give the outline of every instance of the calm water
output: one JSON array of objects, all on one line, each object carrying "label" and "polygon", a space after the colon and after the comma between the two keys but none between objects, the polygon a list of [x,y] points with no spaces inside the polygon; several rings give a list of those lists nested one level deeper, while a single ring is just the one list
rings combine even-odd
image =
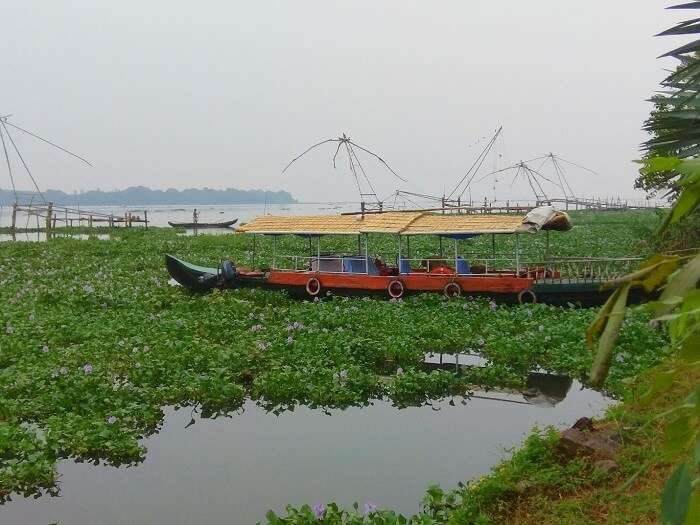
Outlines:
[{"label": "calm water", "polygon": [[146,461],[137,467],[115,468],[62,461],[58,467],[62,476],[61,497],[44,497],[37,500],[20,498],[0,507],[1,525],[45,525],[56,522],[66,525],[118,525],[137,524],[190,525],[194,523],[219,524],[252,524],[263,520],[268,509],[281,511],[288,502],[297,505],[333,500],[345,505],[370,500],[408,514],[415,512],[427,486],[436,482],[447,488],[484,473],[507,454],[503,449],[517,445],[535,424],[563,426],[572,424],[577,418],[601,413],[610,402],[596,392],[581,389],[575,381],[565,396],[545,396],[551,402],[530,404],[536,384],[524,395],[491,392],[478,395],[500,399],[473,398],[462,405],[459,397],[451,407],[448,400],[422,407],[399,409],[380,401],[369,407],[332,411],[330,416],[305,407],[275,417],[248,401],[242,414],[229,419],[201,420],[185,430],[190,418],[190,410],[167,410],[164,429],[144,442],[149,449]]},{"label": "calm water", "polygon": [[[344,211],[353,211],[360,207],[355,203],[301,203],[279,205],[275,204],[217,205],[150,205],[136,207],[132,206],[103,206],[81,207],[84,212],[88,210],[105,214],[112,214],[123,217],[125,212],[129,211],[144,218],[144,211],[147,211],[150,226],[168,226],[168,221],[183,222],[191,222],[193,209],[197,209],[199,213],[199,222],[217,222],[238,218],[240,222],[247,222],[257,215],[266,214],[280,215],[335,214]],[[17,227],[34,228],[44,226],[34,217],[30,218],[23,214],[18,214]],[[9,227],[11,223],[11,206],[0,206],[0,227]],[[87,221],[83,221],[83,226],[87,226]]]}]

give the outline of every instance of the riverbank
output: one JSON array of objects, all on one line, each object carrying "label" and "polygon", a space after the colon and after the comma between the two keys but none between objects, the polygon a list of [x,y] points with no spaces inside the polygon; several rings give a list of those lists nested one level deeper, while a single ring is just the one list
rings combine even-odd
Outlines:
[{"label": "riverbank", "polygon": [[[617,443],[613,459],[600,461],[599,457],[584,454],[573,457],[565,453],[559,432],[552,428],[534,430],[512,456],[495,467],[489,475],[461,484],[455,489],[447,491],[435,486],[427,490],[420,514],[407,518],[399,517],[390,510],[378,510],[365,517],[364,509],[344,511],[331,504],[289,509],[284,518],[268,514],[269,525],[342,524],[385,524],[390,523],[431,524],[478,524],[545,525],[634,524],[639,525],[659,523],[662,490],[675,464],[689,458],[665,452],[663,441],[667,423],[659,416],[676,406],[694,390],[700,377],[700,371],[689,372],[668,390],[650,399],[644,395],[651,387],[657,372],[669,369],[672,365],[667,362],[655,369],[643,373],[631,384],[624,401],[610,408],[604,418],[593,422],[594,434],[604,434]],[[687,524],[699,523],[700,515],[688,516]]]}]

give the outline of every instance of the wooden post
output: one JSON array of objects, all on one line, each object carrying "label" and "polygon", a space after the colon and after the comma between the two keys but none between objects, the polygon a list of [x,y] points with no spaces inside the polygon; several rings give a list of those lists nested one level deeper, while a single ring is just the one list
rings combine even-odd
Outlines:
[{"label": "wooden post", "polygon": [[91,228],[93,227],[93,216],[91,215],[89,215],[88,220],[88,227]]},{"label": "wooden post", "polygon": [[148,229],[148,219],[147,210],[144,210],[144,220],[146,229]]},{"label": "wooden post", "polygon": [[17,208],[17,204],[15,201],[12,206],[12,210],[11,229],[14,231],[16,228],[16,222]]},{"label": "wooden post", "polygon": [[53,208],[53,204],[54,203],[50,202],[47,204],[46,219],[46,229],[47,235],[51,229],[52,220]]}]

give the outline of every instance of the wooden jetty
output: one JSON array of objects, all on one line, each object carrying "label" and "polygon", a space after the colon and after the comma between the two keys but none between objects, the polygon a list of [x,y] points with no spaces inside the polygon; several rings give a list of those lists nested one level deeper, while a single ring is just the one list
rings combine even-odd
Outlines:
[{"label": "wooden jetty", "polygon": [[[143,215],[136,211],[127,210],[123,215],[109,214],[57,205],[51,202],[32,204],[21,204],[17,202],[12,204],[11,223],[10,229],[13,231],[42,230],[48,231],[56,228],[60,225],[64,227],[85,226],[92,228],[97,226],[118,227],[130,227],[141,224],[148,228],[149,221],[147,209],[142,211]],[[28,219],[26,227],[18,227],[18,214],[24,214]],[[29,220],[32,216],[36,218],[36,227],[29,227]]]}]

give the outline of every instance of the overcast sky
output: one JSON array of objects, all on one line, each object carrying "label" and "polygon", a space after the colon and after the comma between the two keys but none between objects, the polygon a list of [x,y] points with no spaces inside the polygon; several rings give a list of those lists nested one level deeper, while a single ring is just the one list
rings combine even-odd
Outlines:
[{"label": "overcast sky", "polygon": [[[0,114],[12,113],[11,120],[92,160],[93,169],[25,136],[14,135],[42,188],[77,189],[112,189],[141,184],[156,188],[190,187],[286,189],[301,200],[357,200],[357,189],[344,163],[332,170],[332,144],[309,153],[282,176],[280,172],[290,159],[315,142],[347,132],[356,142],[377,152],[408,182],[403,184],[365,154],[360,158],[381,197],[398,187],[432,195],[450,191],[497,127],[503,125],[503,136],[481,172],[552,152],[597,171],[597,176],[573,168],[567,172],[574,191],[581,195],[631,196],[639,143],[646,138],[640,127],[649,110],[648,98],[673,62],[655,59],[679,40],[651,36],[694,13],[665,11],[666,0],[591,0],[584,2],[543,0],[367,1],[173,1],[121,0],[117,2],[4,0],[0,6],[2,24]],[[504,174],[494,190],[498,199],[529,197],[529,185]],[[488,178],[473,188],[472,197],[494,196],[493,178]],[[9,176],[0,170],[0,187],[9,188]],[[28,177],[17,174],[18,187],[29,188]]]}]

